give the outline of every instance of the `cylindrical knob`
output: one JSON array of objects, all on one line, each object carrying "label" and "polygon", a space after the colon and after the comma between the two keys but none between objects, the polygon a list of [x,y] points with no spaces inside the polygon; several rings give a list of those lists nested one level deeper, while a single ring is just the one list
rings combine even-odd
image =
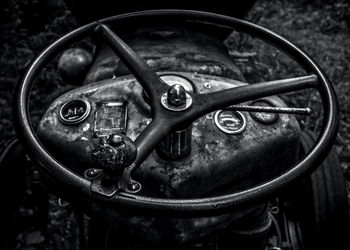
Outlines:
[{"label": "cylindrical knob", "polygon": [[190,153],[191,149],[191,142],[192,128],[192,124],[191,126],[185,129],[173,132],[167,136],[162,140],[157,148],[157,152],[161,157],[166,159],[169,160],[176,160],[184,157]]}]

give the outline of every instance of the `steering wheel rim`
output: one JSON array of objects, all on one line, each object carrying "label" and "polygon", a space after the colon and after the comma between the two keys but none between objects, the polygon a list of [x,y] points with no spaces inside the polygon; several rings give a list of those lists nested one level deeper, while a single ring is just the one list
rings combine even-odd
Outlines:
[{"label": "steering wheel rim", "polygon": [[[337,133],[338,123],[338,106],[335,92],[330,82],[319,66],[303,51],[281,36],[270,30],[247,21],[212,13],[188,10],[153,10],[136,12],[110,17],[86,25],[74,30],[56,41],[45,49],[42,53],[33,60],[17,86],[16,91],[14,107],[15,127],[18,137],[31,157],[39,163],[41,169],[48,175],[82,196],[86,199],[95,203],[102,203],[140,213],[165,214],[171,216],[198,216],[217,215],[264,201],[314,171],[327,155],[333,144]],[[311,86],[317,88],[322,99],[324,115],[323,124],[320,134],[315,144],[305,157],[288,170],[279,176],[253,187],[233,193],[214,197],[189,199],[165,199],[142,196],[121,191],[112,197],[108,198],[94,193],[90,191],[91,182],[73,172],[52,157],[39,141],[31,124],[28,107],[30,90],[35,76],[49,60],[55,56],[64,48],[93,32],[99,25],[109,23],[118,23],[119,21],[138,20],[145,18],[178,18],[210,23],[221,26],[225,26],[256,37],[270,44],[294,58],[305,70],[316,76],[318,84]]]}]

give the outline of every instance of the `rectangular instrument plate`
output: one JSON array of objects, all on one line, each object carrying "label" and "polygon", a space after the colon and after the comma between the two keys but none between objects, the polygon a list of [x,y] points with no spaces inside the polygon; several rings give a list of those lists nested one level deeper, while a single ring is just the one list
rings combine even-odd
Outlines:
[{"label": "rectangular instrument plate", "polygon": [[94,125],[94,134],[97,136],[105,136],[114,133],[121,133],[125,134],[127,129],[127,103],[119,101],[112,101],[108,102],[100,102],[96,104],[95,120]]}]

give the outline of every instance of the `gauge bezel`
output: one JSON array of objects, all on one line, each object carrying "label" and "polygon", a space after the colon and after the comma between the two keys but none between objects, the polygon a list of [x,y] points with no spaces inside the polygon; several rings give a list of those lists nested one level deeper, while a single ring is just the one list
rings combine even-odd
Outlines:
[{"label": "gauge bezel", "polygon": [[[75,125],[79,124],[85,120],[89,115],[91,111],[91,104],[85,99],[75,99],[64,103],[61,107],[59,113],[59,118],[60,122],[66,125]],[[69,105],[76,102],[79,102],[84,103],[85,107],[85,111],[83,115],[75,119],[70,120],[64,117],[63,114],[64,109]]]},{"label": "gauge bezel", "polygon": [[[261,124],[266,125],[270,125],[276,123],[279,118],[279,114],[270,112],[259,111],[255,111],[253,112],[249,112],[249,114],[252,118],[255,121]],[[257,103],[264,103],[268,104],[271,107],[276,107],[276,105],[271,101],[267,99],[256,99],[258,100],[254,100],[251,104],[251,106],[253,106]],[[256,113],[264,113],[273,114],[274,116],[274,118],[269,120],[265,120],[261,119],[256,116]]]},{"label": "gauge bezel", "polygon": [[[214,116],[214,122],[217,127],[223,132],[227,134],[239,134],[243,132],[246,129],[247,125],[247,119],[244,114],[238,111],[233,109],[228,108],[226,109],[216,111],[215,115]],[[225,111],[229,111],[233,112],[239,116],[237,117],[240,117],[243,122],[243,123],[240,128],[234,131],[229,130],[225,128],[220,124],[219,119],[220,114]]]}]

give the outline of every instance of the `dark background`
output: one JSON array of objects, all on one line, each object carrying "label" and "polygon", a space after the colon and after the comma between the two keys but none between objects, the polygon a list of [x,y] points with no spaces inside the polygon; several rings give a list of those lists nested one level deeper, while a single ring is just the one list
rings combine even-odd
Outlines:
[{"label": "dark background", "polygon": [[[247,19],[278,32],[300,47],[319,63],[328,75],[338,94],[341,111],[340,129],[335,145],[335,149],[340,157],[342,170],[347,181],[347,187],[349,192],[350,170],[350,56],[350,3],[345,0],[306,0],[298,1],[258,0],[246,18]],[[14,135],[12,120],[12,96],[16,83],[33,57],[48,45],[62,35],[79,26],[77,21],[62,0],[13,0],[1,0],[0,16],[0,140],[8,136]],[[297,65],[277,51],[248,37],[233,34],[225,41],[232,57],[250,82],[265,80],[280,79],[298,75],[302,75],[302,71]],[[69,249],[69,243],[65,242],[69,234],[71,226],[69,221],[59,222],[61,218],[67,216],[56,211],[56,214],[50,214],[52,239],[45,238],[45,233],[31,229],[27,229],[19,234],[18,239],[17,249]],[[38,94],[48,94],[58,88],[65,89],[66,85],[56,73],[56,66],[52,64],[44,70],[38,80],[39,89],[34,90],[32,110],[38,109],[39,115],[45,103]],[[316,109],[313,116],[302,119],[302,128],[316,131],[320,130],[319,107],[318,101],[314,93],[301,97],[297,97],[290,102],[297,106],[303,107],[311,105]]]}]

